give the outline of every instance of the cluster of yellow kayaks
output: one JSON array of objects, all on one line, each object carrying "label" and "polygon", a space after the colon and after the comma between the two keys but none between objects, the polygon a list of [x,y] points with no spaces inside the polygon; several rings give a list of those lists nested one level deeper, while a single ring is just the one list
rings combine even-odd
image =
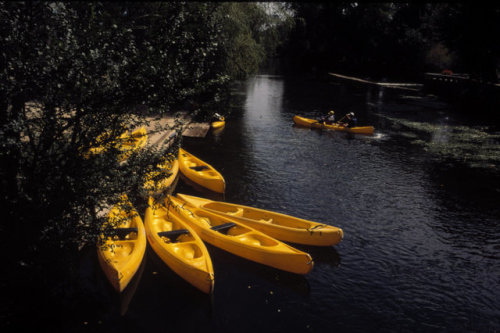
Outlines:
[{"label": "cluster of yellow kayaks", "polygon": [[[204,242],[246,259],[285,271],[300,274],[307,274],[312,270],[314,263],[310,255],[283,242],[287,242],[315,246],[331,246],[339,243],[343,237],[343,232],[340,228],[271,211],[183,194],[167,195],[164,202],[155,202],[151,196],[145,214],[144,226],[140,217],[133,209],[125,211],[116,205],[109,215],[109,224],[113,226],[115,232],[101,237],[98,248],[99,261],[107,277],[116,290],[123,291],[141,264],[145,251],[147,239],[151,247],[170,269],[194,286],[205,293],[212,293],[214,286],[214,272],[211,259]],[[191,180],[216,192],[225,192],[225,181],[221,174],[207,163],[182,149],[179,149],[178,159],[168,162],[170,175],[168,179],[177,177],[178,169]]]},{"label": "cluster of yellow kayaks", "polygon": [[[86,159],[93,155],[97,155],[110,148],[110,146],[114,146],[122,152],[119,157],[119,161],[122,162],[129,158],[133,152],[142,149],[147,143],[148,138],[146,128],[142,127],[130,132],[128,130],[121,134],[117,139],[111,142],[107,139],[109,139],[111,134],[107,132],[102,134],[96,138],[96,147],[93,147],[83,154]],[[107,140],[108,142],[107,144],[102,144],[102,142],[106,142]]]}]

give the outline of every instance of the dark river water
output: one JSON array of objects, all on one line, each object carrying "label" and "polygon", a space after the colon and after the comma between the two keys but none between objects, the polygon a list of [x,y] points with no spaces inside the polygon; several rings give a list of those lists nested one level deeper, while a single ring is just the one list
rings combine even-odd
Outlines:
[{"label": "dark river water", "polygon": [[[141,272],[120,300],[114,296],[97,263],[94,248],[89,250],[89,259],[82,261],[82,273],[91,291],[81,314],[63,325],[67,331],[188,332],[499,332],[500,326],[500,131],[475,118],[473,110],[465,114],[456,112],[456,108],[437,98],[414,91],[350,85],[343,82],[317,81],[270,75],[258,75],[234,86],[233,103],[223,132],[210,134],[205,138],[185,138],[183,148],[219,169],[226,179],[227,189],[224,197],[201,191],[180,178],[175,191],[268,209],[340,227],[344,230],[344,240],[335,247],[295,246],[311,254],[315,262],[313,271],[304,277],[284,272],[245,260],[208,245],[215,271],[215,293],[211,296],[202,294],[173,274],[149,248]],[[339,116],[355,111],[360,125],[375,125],[375,136],[364,136],[294,127],[292,118],[296,113],[313,119],[331,110]]]}]

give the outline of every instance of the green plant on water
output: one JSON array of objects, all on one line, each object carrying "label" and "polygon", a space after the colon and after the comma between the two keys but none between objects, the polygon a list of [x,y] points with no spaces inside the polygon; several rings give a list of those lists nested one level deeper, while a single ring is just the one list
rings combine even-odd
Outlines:
[{"label": "green plant on water", "polygon": [[445,160],[450,159],[459,162],[465,163],[472,167],[486,167],[488,168],[500,166],[500,133],[496,132],[488,132],[488,127],[484,126],[476,127],[472,127],[460,125],[434,124],[427,122],[412,121],[406,119],[390,117],[383,117],[392,122],[394,128],[405,128],[406,130],[402,136],[408,138],[412,144],[420,146],[426,151],[432,154],[437,158]]}]

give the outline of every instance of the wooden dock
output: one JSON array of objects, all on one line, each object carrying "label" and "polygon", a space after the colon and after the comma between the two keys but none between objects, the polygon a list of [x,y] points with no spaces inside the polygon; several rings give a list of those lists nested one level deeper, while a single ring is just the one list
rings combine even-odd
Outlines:
[{"label": "wooden dock", "polygon": [[[159,145],[163,144],[175,135],[177,130],[182,131],[182,135],[186,137],[195,137],[204,138],[207,134],[210,128],[210,123],[203,123],[193,122],[190,117],[187,113],[181,113],[176,118],[172,115],[166,116],[159,118],[147,118],[149,125],[145,127],[148,134],[148,141],[147,145]],[[181,122],[180,129],[175,127],[177,122]]]},{"label": "wooden dock", "polygon": [[467,74],[451,74],[429,73],[425,73],[424,76],[425,89],[430,92],[446,96],[454,97],[466,95],[479,97],[482,98],[492,98],[498,101],[498,96],[500,93],[500,83],[485,82],[472,78]]}]

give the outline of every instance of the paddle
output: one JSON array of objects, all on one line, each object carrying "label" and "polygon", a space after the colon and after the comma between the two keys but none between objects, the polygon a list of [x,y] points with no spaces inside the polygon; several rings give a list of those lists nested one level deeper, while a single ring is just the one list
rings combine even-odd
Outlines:
[{"label": "paddle", "polygon": [[336,124],[337,122],[337,124],[347,116],[347,114],[342,117],[342,118],[335,122]]}]

